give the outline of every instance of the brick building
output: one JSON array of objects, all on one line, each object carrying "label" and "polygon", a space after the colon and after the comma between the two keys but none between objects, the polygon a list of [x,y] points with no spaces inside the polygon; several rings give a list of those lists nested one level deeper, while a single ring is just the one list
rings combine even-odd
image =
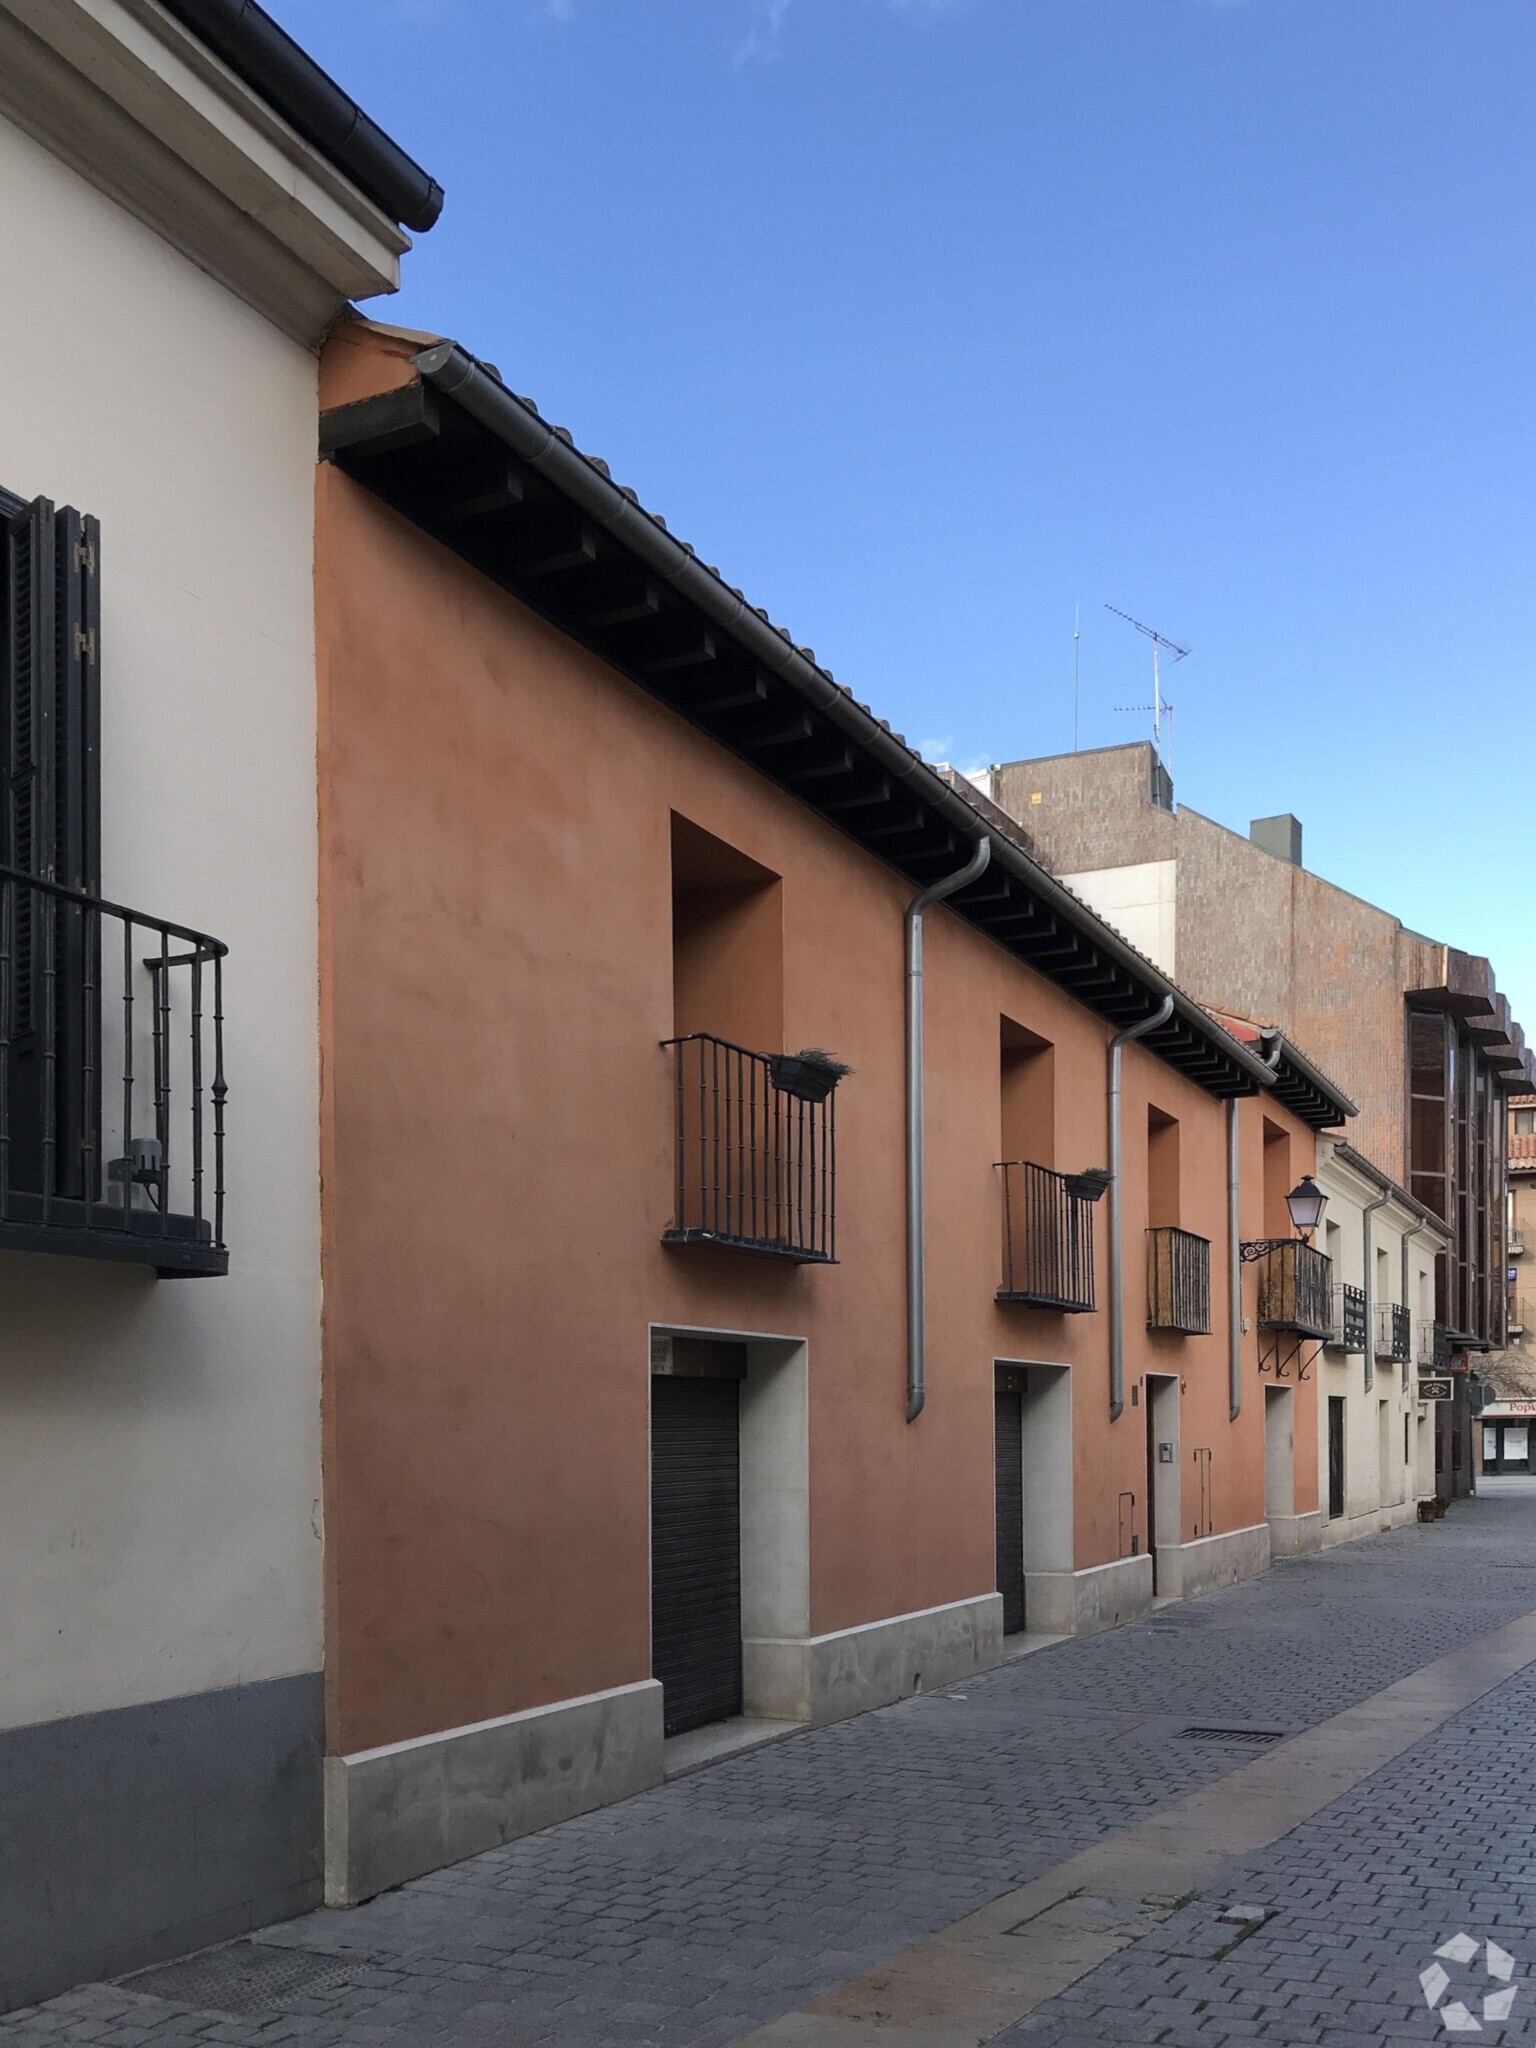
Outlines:
[{"label": "brick building", "polygon": [[[1531,1057],[1486,961],[1409,930],[1398,918],[1303,869],[1300,824],[1290,815],[1255,821],[1247,838],[1174,801],[1171,780],[1151,745],[1138,744],[1005,764],[990,771],[989,795],[1025,824],[1044,864],[1211,1008],[1280,1029],[1328,1072],[1360,1108],[1351,1145],[1375,1170],[1449,1229],[1434,1263],[1433,1304],[1397,1303],[1416,1320],[1438,1325],[1437,1354],[1462,1361],[1503,1348],[1506,1304],[1505,1211],[1505,1109],[1509,1092],[1532,1087]],[[1437,1415],[1436,1486],[1446,1493],[1469,1491],[1472,1466],[1470,1411],[1464,1383]]]}]

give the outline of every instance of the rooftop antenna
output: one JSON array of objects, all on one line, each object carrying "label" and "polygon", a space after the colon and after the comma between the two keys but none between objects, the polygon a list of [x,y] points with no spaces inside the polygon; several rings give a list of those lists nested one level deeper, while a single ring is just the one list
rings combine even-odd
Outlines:
[{"label": "rooftop antenna", "polygon": [[1191,650],[1114,606],[1106,604],[1105,608],[1133,625],[1137,631],[1152,640],[1154,651],[1154,705],[1138,707],[1116,707],[1117,711],[1144,714],[1150,712],[1154,718],[1154,743],[1159,759],[1163,759],[1162,740],[1162,714],[1167,711],[1169,722],[1169,767],[1171,773],[1171,750],[1173,705],[1162,700],[1160,685],[1160,655],[1165,648],[1172,656],[1172,665],[1187,657]]},{"label": "rooftop antenna", "polygon": [[1079,717],[1080,645],[1080,604],[1075,609],[1074,640],[1074,753],[1079,750]]}]

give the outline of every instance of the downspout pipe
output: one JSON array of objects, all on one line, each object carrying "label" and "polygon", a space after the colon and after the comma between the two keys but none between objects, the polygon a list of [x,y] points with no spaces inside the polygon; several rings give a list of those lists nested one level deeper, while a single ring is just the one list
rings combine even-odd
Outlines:
[{"label": "downspout pipe", "polygon": [[[1231,1096],[1226,1104],[1227,1122],[1228,1264],[1229,1296],[1229,1417],[1234,1422],[1240,1417],[1242,1402],[1242,1284],[1241,1271],[1239,1099]],[[1278,1031],[1260,1031],[1261,1042],[1268,1048],[1262,1058],[1271,1075],[1277,1073],[1285,1049]]]},{"label": "downspout pipe", "polygon": [[1107,1092],[1109,1172],[1109,1276],[1110,1421],[1118,1420],[1124,1409],[1123,1247],[1121,1076],[1123,1047],[1163,1026],[1173,1014],[1174,998],[1169,994],[1155,1013],[1115,1035],[1108,1048],[1108,1088]]},{"label": "downspout pipe", "polygon": [[992,841],[982,838],[965,866],[922,891],[908,906],[905,921],[905,953],[907,1248],[907,1423],[915,1422],[926,1404],[925,1305],[924,1092],[923,1005],[923,917],[928,908],[978,879],[988,869]]},{"label": "downspout pipe", "polygon": [[1366,1206],[1362,1212],[1363,1254],[1363,1285],[1366,1331],[1366,1341],[1364,1363],[1364,1390],[1370,1392],[1374,1384],[1375,1335],[1374,1326],[1373,1269],[1371,1217],[1392,1199],[1390,1192],[1383,1192],[1376,1201]]},{"label": "downspout pipe", "polygon": [[1229,1417],[1234,1422],[1239,1418],[1242,1404],[1242,1288],[1239,1187],[1240,1150],[1239,1139],[1239,1100],[1233,1096],[1226,1103],[1227,1133],[1228,1266],[1229,1304]]}]

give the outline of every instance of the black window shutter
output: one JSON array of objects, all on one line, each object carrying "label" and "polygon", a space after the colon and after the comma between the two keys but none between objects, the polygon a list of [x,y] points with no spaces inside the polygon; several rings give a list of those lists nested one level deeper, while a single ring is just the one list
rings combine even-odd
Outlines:
[{"label": "black window shutter", "polygon": [[56,698],[54,720],[54,879],[93,895],[100,892],[100,712],[97,651],[99,635],[99,522],[66,506],[55,515],[56,631]]},{"label": "black window shutter", "polygon": [[[96,521],[40,498],[5,517],[3,577],[0,588],[0,861],[21,873],[96,895],[100,888],[99,669],[99,535]],[[76,1196],[84,1192],[82,1146],[99,1124],[99,1079],[90,1050],[99,1030],[90,991],[97,986],[95,925],[89,910],[24,886],[8,885],[3,910],[11,956],[7,1017],[8,1170],[11,1186]]]},{"label": "black window shutter", "polygon": [[100,888],[99,524],[95,520],[40,498],[13,515],[5,526],[4,816],[0,823],[0,848],[9,866],[95,894]]}]

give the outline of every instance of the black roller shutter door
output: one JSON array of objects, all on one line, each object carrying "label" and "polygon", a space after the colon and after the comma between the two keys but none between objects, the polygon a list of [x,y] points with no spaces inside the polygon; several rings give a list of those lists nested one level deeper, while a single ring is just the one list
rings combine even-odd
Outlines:
[{"label": "black roller shutter door", "polygon": [[652,1380],[652,1670],[664,1688],[664,1728],[667,1736],[742,1713],[740,1582],[739,1384],[735,1379],[656,1376]]},{"label": "black roller shutter door", "polygon": [[1024,1552],[1023,1547],[1022,1394],[997,1390],[995,1394],[995,1489],[997,1586],[1003,1597],[1003,1626],[1005,1635],[1021,1632],[1025,1626]]}]

